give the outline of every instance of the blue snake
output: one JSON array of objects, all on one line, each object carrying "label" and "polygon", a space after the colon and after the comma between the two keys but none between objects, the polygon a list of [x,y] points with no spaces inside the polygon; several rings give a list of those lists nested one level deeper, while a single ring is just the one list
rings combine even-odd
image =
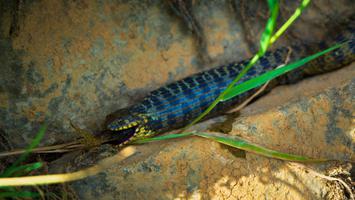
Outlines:
[{"label": "blue snake", "polygon": [[[249,60],[243,60],[214,68],[207,71],[201,72],[165,86],[153,91],[140,101],[132,106],[117,111],[110,116],[106,123],[104,132],[114,136],[119,144],[138,139],[149,137],[156,134],[184,127],[201,114],[221,93],[234,79],[243,68],[248,64]],[[351,27],[328,42],[322,42],[315,44],[298,44],[287,47],[282,47],[271,52],[267,52],[247,73],[237,84],[249,80],[277,67],[285,62],[287,56],[289,56],[291,62],[324,49],[336,43],[344,43],[341,47],[323,56],[308,63],[304,66],[288,73],[274,80],[272,85],[285,84],[293,83],[306,77],[334,70],[352,62],[355,56],[354,37],[355,29]],[[244,101],[254,93],[256,89],[254,89],[237,96],[227,101],[219,103],[205,119],[222,113],[230,109],[235,105]]]}]

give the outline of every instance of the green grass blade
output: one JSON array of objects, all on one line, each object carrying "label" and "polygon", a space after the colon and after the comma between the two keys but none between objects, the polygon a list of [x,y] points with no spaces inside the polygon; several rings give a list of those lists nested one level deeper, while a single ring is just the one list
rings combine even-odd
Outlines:
[{"label": "green grass blade", "polygon": [[12,172],[16,171],[15,168],[22,162],[26,160],[28,156],[31,152],[33,148],[35,148],[39,144],[45,133],[46,129],[46,125],[42,125],[40,129],[36,135],[36,137],[32,140],[31,144],[27,147],[25,153],[21,154],[21,156],[9,167],[1,174],[0,173],[0,177],[6,177],[11,176]]},{"label": "green grass blade", "polygon": [[268,149],[248,142],[237,137],[223,134],[211,133],[205,133],[197,132],[192,134],[194,134],[194,135],[210,139],[223,144],[236,148],[240,149],[257,154],[272,158],[289,161],[306,162],[321,162],[328,161],[325,159],[314,159],[303,156],[294,155]]},{"label": "green grass blade", "polygon": [[270,44],[273,44],[287,29],[291,24],[293,24],[295,20],[299,17],[305,8],[309,5],[310,1],[311,0],[303,0],[300,5],[295,11],[293,14],[281,27],[272,37],[270,40]]},{"label": "green grass blade", "polygon": [[159,141],[171,139],[186,137],[191,135],[194,133],[183,133],[179,134],[170,134],[162,136],[159,136],[151,138],[146,138],[131,142],[133,143],[131,144],[141,144],[155,141]]},{"label": "green grass blade", "polygon": [[185,130],[195,124],[206,116],[221,100],[224,96],[230,89],[234,87],[234,86],[249,70],[260,58],[265,52],[267,50],[262,48],[266,48],[270,45],[264,43],[269,42],[269,39],[276,25],[276,21],[278,13],[279,8],[278,4],[278,0],[269,0],[268,3],[269,3],[270,17],[267,23],[265,30],[263,31],[262,38],[260,43],[261,47],[256,55],[252,58],[248,64],[238,75],[227,87],[211,104],[208,108],[195,119],[188,125],[184,128]]},{"label": "green grass blade", "polygon": [[337,44],[325,50],[312,55],[285,66],[272,70],[252,79],[249,80],[237,85],[230,90],[228,92],[223,98],[221,101],[226,101],[240,94],[257,87],[269,81],[290,71],[302,66],[307,63],[314,59],[315,59],[329,52],[341,47],[344,44]]},{"label": "green grass blade", "polygon": [[18,166],[14,168],[12,168],[14,169],[8,172],[9,173],[13,176],[21,176],[30,172],[38,169],[42,167],[44,165],[40,162],[36,162],[36,163],[27,164]]},{"label": "green grass blade", "polygon": [[260,57],[265,54],[269,45],[270,45],[270,40],[273,34],[276,24],[279,8],[279,4],[278,0],[268,0],[268,4],[269,8],[271,14],[266,24],[265,29],[261,35],[259,52],[258,53]]},{"label": "green grass blade", "polygon": [[132,142],[135,144],[140,144],[157,141],[179,138],[185,137],[193,135],[210,139],[220,143],[240,149],[267,157],[283,160],[289,161],[306,162],[320,162],[329,161],[326,159],[314,159],[303,156],[289,154],[265,148],[248,142],[235,136],[230,136],[230,135],[214,133],[194,132],[187,132],[189,133],[173,134],[166,135],[164,136],[160,136],[152,138],[148,138]]}]

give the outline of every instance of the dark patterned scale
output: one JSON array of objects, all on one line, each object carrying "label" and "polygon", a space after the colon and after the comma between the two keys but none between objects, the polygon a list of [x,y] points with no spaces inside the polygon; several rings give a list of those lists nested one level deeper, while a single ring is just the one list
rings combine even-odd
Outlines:
[{"label": "dark patterned scale", "polygon": [[[143,100],[140,104],[136,104],[132,109],[133,111],[141,113],[147,113],[153,119],[150,124],[150,128],[154,130],[167,130],[173,128],[177,128],[194,118],[204,111],[233,80],[248,62],[247,60],[239,63],[234,63],[197,74],[171,84],[154,91]],[[257,76],[279,65],[284,61],[280,59],[286,57],[287,53],[287,49],[283,48],[267,55],[255,65],[240,82],[244,81]],[[232,102],[239,102],[242,100],[241,96],[233,99]]]}]

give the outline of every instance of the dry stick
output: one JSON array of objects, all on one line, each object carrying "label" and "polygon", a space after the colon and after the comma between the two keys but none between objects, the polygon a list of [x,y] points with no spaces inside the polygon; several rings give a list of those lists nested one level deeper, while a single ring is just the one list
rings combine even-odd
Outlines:
[{"label": "dry stick", "polygon": [[[86,137],[85,137],[87,133],[86,133],[81,129],[77,127],[69,120],[70,121],[70,125],[75,129],[75,131],[81,135],[84,141],[83,142],[79,140],[78,141],[70,142],[62,144],[48,146],[33,148],[30,153],[61,153],[68,152],[81,149],[90,146],[98,146],[102,143],[99,142],[95,143],[91,142],[92,145],[86,145],[89,143],[85,141]],[[17,149],[19,150],[15,150],[4,152],[0,152],[0,158],[8,156],[11,156],[21,154],[26,152],[26,149]]]},{"label": "dry stick", "polygon": [[327,176],[316,171],[310,168],[305,166],[298,163],[287,163],[291,166],[295,166],[300,168],[309,172],[315,176],[317,176],[324,179],[331,181],[337,181],[341,183],[345,188],[349,194],[351,200],[355,200],[351,189],[349,185],[342,180],[342,179],[329,176]]},{"label": "dry stick", "polygon": [[61,174],[43,175],[31,176],[11,178],[0,178],[0,187],[9,186],[26,186],[35,185],[54,184],[61,183],[78,180],[91,176],[95,175],[110,167],[114,164],[123,160],[129,157],[135,153],[135,149],[132,147],[127,147],[114,156],[104,159],[99,163],[91,167],[85,169],[70,173]]},{"label": "dry stick", "polygon": [[[248,104],[256,97],[265,90],[268,85],[271,82],[269,81],[268,81],[251,96],[235,108],[232,109],[227,112],[228,113],[233,113],[239,111],[245,107]],[[288,64],[289,60],[290,60],[290,56],[292,52],[292,49],[290,48],[288,48],[288,51],[287,56],[284,63],[275,68],[280,68]]]},{"label": "dry stick", "polygon": [[[75,141],[62,144],[48,146],[33,148],[30,153],[62,153],[83,149],[89,147],[93,147],[98,146],[106,142],[109,142],[109,140],[103,140],[97,139],[97,141],[91,142],[86,139],[86,136],[90,134],[88,133],[87,133],[83,130],[77,127],[70,121],[71,126],[75,129],[75,131],[81,135],[82,136],[82,140]],[[19,150],[15,150],[4,152],[0,152],[0,158],[8,156],[11,156],[20,154],[24,153],[27,149],[17,149]],[[95,137],[90,135],[89,137]]]},{"label": "dry stick", "polygon": [[[81,144],[80,142],[71,142],[63,144],[49,146],[41,147],[39,147],[32,149],[31,153],[58,153],[72,151],[81,148],[85,147],[85,144]],[[27,150],[23,149],[18,149],[20,150],[16,150],[4,152],[0,152],[0,158],[3,157],[21,154],[25,152]]]},{"label": "dry stick", "polygon": [[[86,141],[85,134],[83,136],[82,132],[81,135],[83,139],[78,141],[70,142],[62,144],[48,146],[33,148],[31,152],[32,153],[61,153],[73,151],[85,148],[90,147],[98,146],[107,141],[105,140],[98,142],[95,143]],[[27,149],[17,149],[19,150],[15,150],[4,152],[0,152],[0,158],[8,156],[16,155],[24,153]],[[70,122],[73,128],[78,132],[84,131],[80,129],[75,126]]]}]

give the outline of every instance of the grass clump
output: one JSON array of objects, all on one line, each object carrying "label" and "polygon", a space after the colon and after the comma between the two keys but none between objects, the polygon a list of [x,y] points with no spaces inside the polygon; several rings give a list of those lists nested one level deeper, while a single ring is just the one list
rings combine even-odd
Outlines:
[{"label": "grass clump", "polygon": [[[40,128],[40,129],[30,144],[26,149],[24,153],[20,155],[20,157],[13,163],[8,167],[3,170],[4,171],[0,173],[0,178],[11,177],[17,177],[27,175],[36,170],[41,168],[44,165],[40,162],[38,162],[27,164],[21,164],[25,162],[32,151],[32,149],[38,146],[45,133],[46,129],[45,125]],[[0,198],[35,198],[40,196],[39,192],[28,191],[21,188],[15,187],[0,187]]]}]

